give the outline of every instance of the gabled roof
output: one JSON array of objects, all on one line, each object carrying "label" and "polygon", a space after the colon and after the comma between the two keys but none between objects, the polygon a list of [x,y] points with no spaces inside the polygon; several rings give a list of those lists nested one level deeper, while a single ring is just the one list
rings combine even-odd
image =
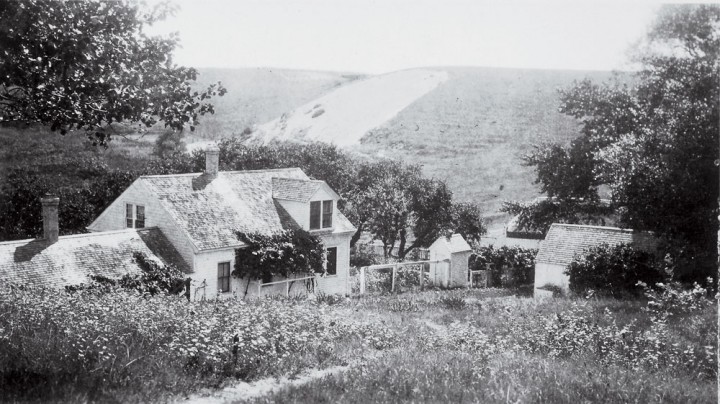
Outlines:
[{"label": "gabled roof", "polygon": [[339,199],[339,195],[333,190],[323,181],[273,177],[272,180],[272,194],[273,198],[301,202],[308,202],[316,194],[319,189],[323,188],[336,199]]},{"label": "gabled roof", "polygon": [[[241,246],[235,232],[272,234],[283,230],[300,228],[297,223],[273,197],[273,178],[281,178],[309,184],[304,185],[311,189],[316,183],[325,184],[321,181],[312,181],[298,168],[268,170],[219,172],[215,177],[205,177],[200,185],[198,179],[204,175],[200,173],[190,174],[151,176],[141,176],[138,180],[154,193],[180,229],[187,234],[198,251]],[[345,232],[355,229],[341,213],[337,212],[338,217],[334,232]],[[308,191],[303,190],[303,196]]]},{"label": "gabled roof", "polygon": [[0,282],[38,285],[56,288],[88,282],[90,275],[100,275],[111,278],[119,278],[128,273],[139,273],[141,270],[133,258],[134,253],[139,252],[144,253],[148,258],[164,264],[173,264],[186,273],[191,272],[180,255],[158,228],[147,228],[93,233],[60,237],[56,243],[49,243],[42,239],[12,241],[0,243]]},{"label": "gabled roof", "polygon": [[637,232],[630,229],[625,229],[610,227],[563,224],[556,223],[551,225],[544,241],[542,241],[536,258],[536,263],[540,263],[567,266],[579,255],[589,248],[600,244],[617,245],[622,243],[631,244],[635,247],[647,251],[653,251],[657,245],[657,240],[652,234],[645,232]]},{"label": "gabled roof", "polygon": [[443,236],[439,237],[433,244],[433,246],[439,244],[443,246],[451,253],[461,252],[466,251],[471,251],[472,249],[465,239],[459,234],[453,234],[449,239]]}]

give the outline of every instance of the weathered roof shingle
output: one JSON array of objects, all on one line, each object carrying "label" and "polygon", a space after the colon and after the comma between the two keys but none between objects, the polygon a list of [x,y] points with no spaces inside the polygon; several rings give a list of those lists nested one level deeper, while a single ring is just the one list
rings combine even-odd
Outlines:
[{"label": "weathered roof shingle", "polygon": [[[141,181],[156,195],[177,224],[189,237],[198,250],[204,250],[242,246],[235,232],[272,234],[283,230],[300,228],[293,218],[275,201],[273,184],[282,184],[280,192],[286,199],[297,200],[311,196],[324,182],[310,180],[301,169],[296,168],[265,170],[220,172],[200,187],[194,186],[192,181],[203,174],[194,174],[151,176],[139,177]],[[352,225],[338,210],[335,232],[342,232],[354,230]]]},{"label": "weathered roof shingle", "polygon": [[648,251],[652,251],[656,248],[657,240],[652,234],[644,232],[637,232],[630,229],[623,229],[611,227],[576,225],[554,223],[550,228],[545,238],[541,243],[536,259],[536,263],[540,263],[567,266],[579,255],[589,248],[600,244],[617,245],[622,243],[631,244],[636,247]]},{"label": "weathered roof shingle", "polygon": [[100,275],[111,278],[119,278],[128,273],[139,273],[141,270],[133,258],[134,253],[141,252],[151,259],[164,264],[173,264],[187,274],[190,270],[177,251],[157,228],[147,228],[64,236],[60,237],[54,244],[41,239],[12,241],[0,243],[0,282],[39,285],[55,288],[82,283],[88,283],[90,275]]}]

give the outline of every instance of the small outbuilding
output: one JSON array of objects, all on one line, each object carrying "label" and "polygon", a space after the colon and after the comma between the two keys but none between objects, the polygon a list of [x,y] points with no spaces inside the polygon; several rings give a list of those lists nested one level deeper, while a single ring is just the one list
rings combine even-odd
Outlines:
[{"label": "small outbuilding", "polygon": [[535,295],[543,294],[537,290],[548,285],[560,287],[566,293],[569,289],[569,276],[564,273],[569,264],[573,261],[575,257],[580,255],[589,248],[603,244],[614,246],[622,243],[631,244],[637,248],[647,251],[655,251],[657,244],[657,239],[650,233],[612,227],[563,224],[556,223],[551,225],[544,241],[540,245],[535,264]]},{"label": "small outbuilding", "polygon": [[[449,273],[446,277],[444,287],[468,287],[468,262],[470,257],[473,252],[472,249],[465,239],[459,234],[454,234],[448,238],[443,236],[439,237],[429,248],[429,257],[431,261],[450,260]],[[436,278],[442,275],[437,272],[431,264],[431,282],[438,283]],[[438,266],[437,269],[442,268]]]}]

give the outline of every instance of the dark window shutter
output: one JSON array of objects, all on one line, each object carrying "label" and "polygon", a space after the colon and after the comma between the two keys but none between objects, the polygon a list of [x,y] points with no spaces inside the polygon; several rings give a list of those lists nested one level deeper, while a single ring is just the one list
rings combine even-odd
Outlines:
[{"label": "dark window shutter", "polygon": [[333,204],[332,199],[327,201],[323,201],[322,220],[322,228],[328,228],[332,227]]},{"label": "dark window shutter", "polygon": [[337,247],[332,247],[327,249],[327,262],[326,271],[328,275],[337,275]]},{"label": "dark window shutter", "polygon": [[310,229],[320,229],[321,210],[321,206],[320,201],[314,201],[310,203]]}]

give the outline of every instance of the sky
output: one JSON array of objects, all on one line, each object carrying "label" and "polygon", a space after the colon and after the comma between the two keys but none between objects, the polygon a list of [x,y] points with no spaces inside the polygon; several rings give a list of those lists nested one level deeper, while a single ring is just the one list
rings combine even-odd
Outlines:
[{"label": "sky", "polygon": [[628,52],[632,45],[644,35],[659,6],[656,2],[543,1],[367,0],[173,0],[180,7],[176,14],[152,28],[151,33],[179,32],[182,47],[175,51],[175,61],[182,65],[197,67],[267,67],[370,73],[376,74],[417,67],[440,66],[474,66],[590,70],[630,70]]}]

